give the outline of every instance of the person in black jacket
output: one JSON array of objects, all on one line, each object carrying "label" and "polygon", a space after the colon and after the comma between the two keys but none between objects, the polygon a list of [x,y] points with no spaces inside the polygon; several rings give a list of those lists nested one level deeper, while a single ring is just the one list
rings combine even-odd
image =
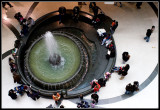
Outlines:
[{"label": "person in black jacket", "polygon": [[62,23],[62,15],[63,17],[66,13],[66,8],[62,6],[61,8],[60,6],[58,12],[59,10],[59,23]]},{"label": "person in black jacket", "polygon": [[127,52],[123,52],[122,56],[123,62],[124,63],[128,61],[130,57],[129,53]]},{"label": "person in black jacket", "polygon": [[82,102],[83,98],[83,94],[80,94],[79,97],[79,98]]},{"label": "person in black jacket", "polygon": [[140,7],[142,4],[142,2],[137,2],[136,5],[137,9],[141,9],[141,7]]},{"label": "person in black jacket", "polygon": [[102,87],[104,87],[106,84],[106,80],[102,78],[101,77],[98,81],[98,84]]},{"label": "person in black jacket", "polygon": [[7,9],[5,8],[6,4],[10,6],[10,8],[13,7],[9,2],[2,2],[2,6],[3,8]]},{"label": "person in black jacket", "polygon": [[124,79],[124,77],[129,73],[127,73],[130,67],[129,64],[127,64],[120,70],[119,70],[118,74],[122,76],[121,77],[120,80]]},{"label": "person in black jacket", "polygon": [[150,36],[154,30],[155,28],[155,26],[152,26],[152,28],[147,30],[146,37],[143,38],[147,41],[145,42],[149,42],[150,38]]},{"label": "person in black jacket", "polygon": [[92,99],[97,103],[98,103],[99,96],[97,95],[99,94],[93,93],[91,96]]},{"label": "person in black jacket", "polygon": [[40,94],[39,90],[38,92],[32,91],[28,91],[26,92],[28,97],[30,97],[34,100],[37,101],[35,100],[40,98],[40,97],[39,93]]},{"label": "person in black jacket", "polygon": [[12,99],[16,100],[14,99],[17,99],[17,95],[15,91],[12,89],[11,90],[10,89],[8,94]]},{"label": "person in black jacket", "polygon": [[138,91],[139,91],[139,82],[138,81],[134,81],[133,86],[130,82],[126,87],[126,91],[125,94],[135,93],[133,92]]},{"label": "person in black jacket", "polygon": [[15,40],[14,44],[14,48],[19,48],[21,43],[21,41],[19,40]]},{"label": "person in black jacket", "polygon": [[127,72],[128,72],[128,71],[130,67],[130,66],[131,65],[127,64],[121,69],[123,70]]},{"label": "person in black jacket", "polygon": [[133,85],[134,91],[139,91],[139,82],[138,81],[134,81]]},{"label": "person in black jacket", "polygon": [[126,91],[125,94],[128,94],[133,93],[133,84],[132,86],[130,82],[126,87],[126,89],[125,87]]},{"label": "person in black jacket", "polygon": [[95,6],[92,8],[94,15],[95,20],[96,19],[98,14],[98,10],[101,9],[97,6]]},{"label": "person in black jacket", "polygon": [[73,18],[75,22],[78,22],[79,14],[80,8],[77,6],[76,5],[73,9]]},{"label": "person in black jacket", "polygon": [[97,5],[96,4],[95,2],[90,2],[89,7],[90,8],[92,8]]}]

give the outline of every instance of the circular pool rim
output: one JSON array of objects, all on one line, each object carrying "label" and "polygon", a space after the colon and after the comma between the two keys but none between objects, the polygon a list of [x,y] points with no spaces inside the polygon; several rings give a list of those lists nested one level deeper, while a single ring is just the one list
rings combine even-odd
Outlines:
[{"label": "circular pool rim", "polygon": [[[71,85],[76,85],[74,84],[78,83],[79,80],[81,80],[81,78],[78,79],[79,78],[75,78],[81,75],[80,74],[84,75],[82,74],[84,74],[83,70],[84,67],[83,64],[85,62],[84,53],[85,46],[83,46],[83,43],[79,40],[77,40],[77,38],[72,37],[64,33],[54,33],[54,32],[53,30],[52,34],[57,35],[58,35],[69,38],[70,39],[76,44],[79,50],[80,54],[80,63],[77,71],[70,77],[66,80],[59,82],[51,83],[43,81],[39,79],[32,73],[30,69],[28,60],[31,49],[35,46],[34,45],[42,39],[45,37],[43,36],[42,36],[38,38],[32,43],[27,51],[25,59],[26,64],[27,68],[27,70],[29,74],[30,79],[35,83],[39,85],[39,84],[45,88],[44,84],[45,85],[47,85],[49,86],[45,89],[49,89],[49,87],[52,91],[52,89],[56,89],[57,90],[58,88],[57,87],[53,87],[53,86],[57,86],[58,85],[63,87],[59,87],[59,89],[63,89],[61,88],[69,89],[69,87],[64,87],[66,83],[69,83]],[[77,80],[72,81],[72,79],[76,79]],[[79,73],[82,72],[83,72],[83,73]]]}]

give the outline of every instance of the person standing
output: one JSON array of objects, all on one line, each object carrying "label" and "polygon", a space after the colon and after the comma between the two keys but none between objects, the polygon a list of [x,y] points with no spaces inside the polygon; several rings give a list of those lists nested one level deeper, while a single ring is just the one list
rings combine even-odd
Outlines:
[{"label": "person standing", "polygon": [[116,31],[115,30],[118,26],[118,22],[114,20],[113,19],[110,29],[111,34],[114,35],[112,34]]},{"label": "person standing", "polygon": [[10,8],[13,7],[9,2],[2,2],[2,6],[3,8],[7,9],[5,8],[6,4],[10,6]]},{"label": "person standing", "polygon": [[64,105],[60,105],[60,108],[64,108]]},{"label": "person standing", "polygon": [[139,82],[138,81],[134,81],[133,83],[133,87],[135,91],[139,91]]},{"label": "person standing", "polygon": [[97,18],[98,12],[99,7],[98,6],[94,6],[92,9],[94,14],[94,17]]},{"label": "person standing", "polygon": [[122,76],[121,77],[120,80],[124,79],[124,77],[128,74],[127,71],[123,70],[121,72],[120,70],[118,74]]},{"label": "person standing", "polygon": [[73,20],[76,22],[78,22],[79,14],[80,8],[77,6],[76,5],[73,9]]},{"label": "person standing", "polygon": [[115,57],[115,49],[113,48],[109,50],[108,51],[108,52],[106,56],[106,59],[109,60],[111,58]]},{"label": "person standing", "polygon": [[97,103],[98,103],[99,96],[97,95],[99,94],[94,93],[91,95],[91,99]]},{"label": "person standing", "polygon": [[14,83],[22,84],[21,79],[21,77],[18,73],[14,72],[13,71],[13,75]]},{"label": "person standing", "polygon": [[18,40],[15,40],[14,44],[14,48],[18,48],[17,49],[20,47],[21,43],[21,41],[17,39]]},{"label": "person standing", "polygon": [[127,52],[123,52],[122,56],[123,62],[124,63],[128,61],[130,57],[129,53]]},{"label": "person standing", "polygon": [[125,87],[126,91],[125,94],[131,94],[133,91],[133,84],[132,86],[130,82],[127,86],[126,84],[126,89]]},{"label": "person standing", "polygon": [[114,20],[113,19],[111,26],[112,28],[114,26],[116,21]]},{"label": "person standing", "polygon": [[14,99],[17,99],[17,95],[15,91],[12,89],[11,90],[10,89],[8,94],[12,99],[16,100]]},{"label": "person standing", "polygon": [[30,17],[27,19],[27,23],[28,27],[29,28],[34,25],[35,25],[35,21]]},{"label": "person standing", "polygon": [[[122,3],[120,2],[119,1],[120,7],[122,7]],[[115,2],[114,5],[117,6],[117,2]]]},{"label": "person standing", "polygon": [[96,84],[93,89],[94,92],[98,92],[101,87],[98,83],[99,82],[95,82]]},{"label": "person standing", "polygon": [[79,98],[82,102],[83,98],[83,94],[80,94],[79,97]]},{"label": "person standing", "polygon": [[90,8],[92,8],[97,5],[96,4],[95,2],[90,2],[89,7]]},{"label": "person standing", "polygon": [[130,67],[129,64],[127,64],[120,70],[119,70],[118,74],[122,76],[121,77],[120,80],[124,79],[124,77],[129,73],[127,73]]},{"label": "person standing", "polygon": [[57,105],[60,100],[61,96],[57,91],[57,93],[52,95],[52,97],[55,101],[55,102]]},{"label": "person standing", "polygon": [[142,2],[137,2],[136,5],[137,9],[141,9],[141,7],[140,7],[142,4]]},{"label": "person standing", "polygon": [[60,6],[58,12],[59,10],[59,24],[62,23],[62,15],[63,17],[66,13],[66,8],[62,6],[61,8]]},{"label": "person standing", "polygon": [[155,26],[152,26],[152,28],[147,30],[146,35],[147,36],[143,38],[147,41],[145,42],[149,42],[150,38],[151,35],[155,28]]}]

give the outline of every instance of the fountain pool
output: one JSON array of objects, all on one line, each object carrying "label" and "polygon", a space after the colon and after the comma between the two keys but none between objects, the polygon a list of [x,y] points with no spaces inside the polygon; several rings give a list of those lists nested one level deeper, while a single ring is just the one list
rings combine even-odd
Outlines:
[{"label": "fountain pool", "polygon": [[[53,47],[49,49],[48,50],[46,45],[45,38],[46,37],[43,37],[34,44],[31,49],[30,52],[28,59],[29,67],[34,76],[40,80],[49,83],[56,83],[64,81],[68,79],[74,75],[79,68],[81,59],[80,52],[80,51],[77,45],[70,39],[66,37],[58,35],[54,35],[55,40],[57,41],[58,51],[56,49],[56,53],[58,53],[61,57],[61,63],[62,64],[53,66],[49,61],[50,54],[52,54],[49,52],[55,51],[55,48]],[[55,46],[54,43],[53,46]]]}]

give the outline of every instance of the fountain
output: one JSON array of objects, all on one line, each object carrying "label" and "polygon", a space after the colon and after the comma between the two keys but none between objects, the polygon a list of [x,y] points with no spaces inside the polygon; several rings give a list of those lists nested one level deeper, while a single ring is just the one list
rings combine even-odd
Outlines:
[{"label": "fountain", "polygon": [[49,52],[49,61],[51,65],[56,66],[60,64],[61,62],[61,57],[58,51],[58,46],[56,41],[54,37],[51,32],[47,31],[49,32],[47,32],[44,34],[46,42],[47,48]]}]

